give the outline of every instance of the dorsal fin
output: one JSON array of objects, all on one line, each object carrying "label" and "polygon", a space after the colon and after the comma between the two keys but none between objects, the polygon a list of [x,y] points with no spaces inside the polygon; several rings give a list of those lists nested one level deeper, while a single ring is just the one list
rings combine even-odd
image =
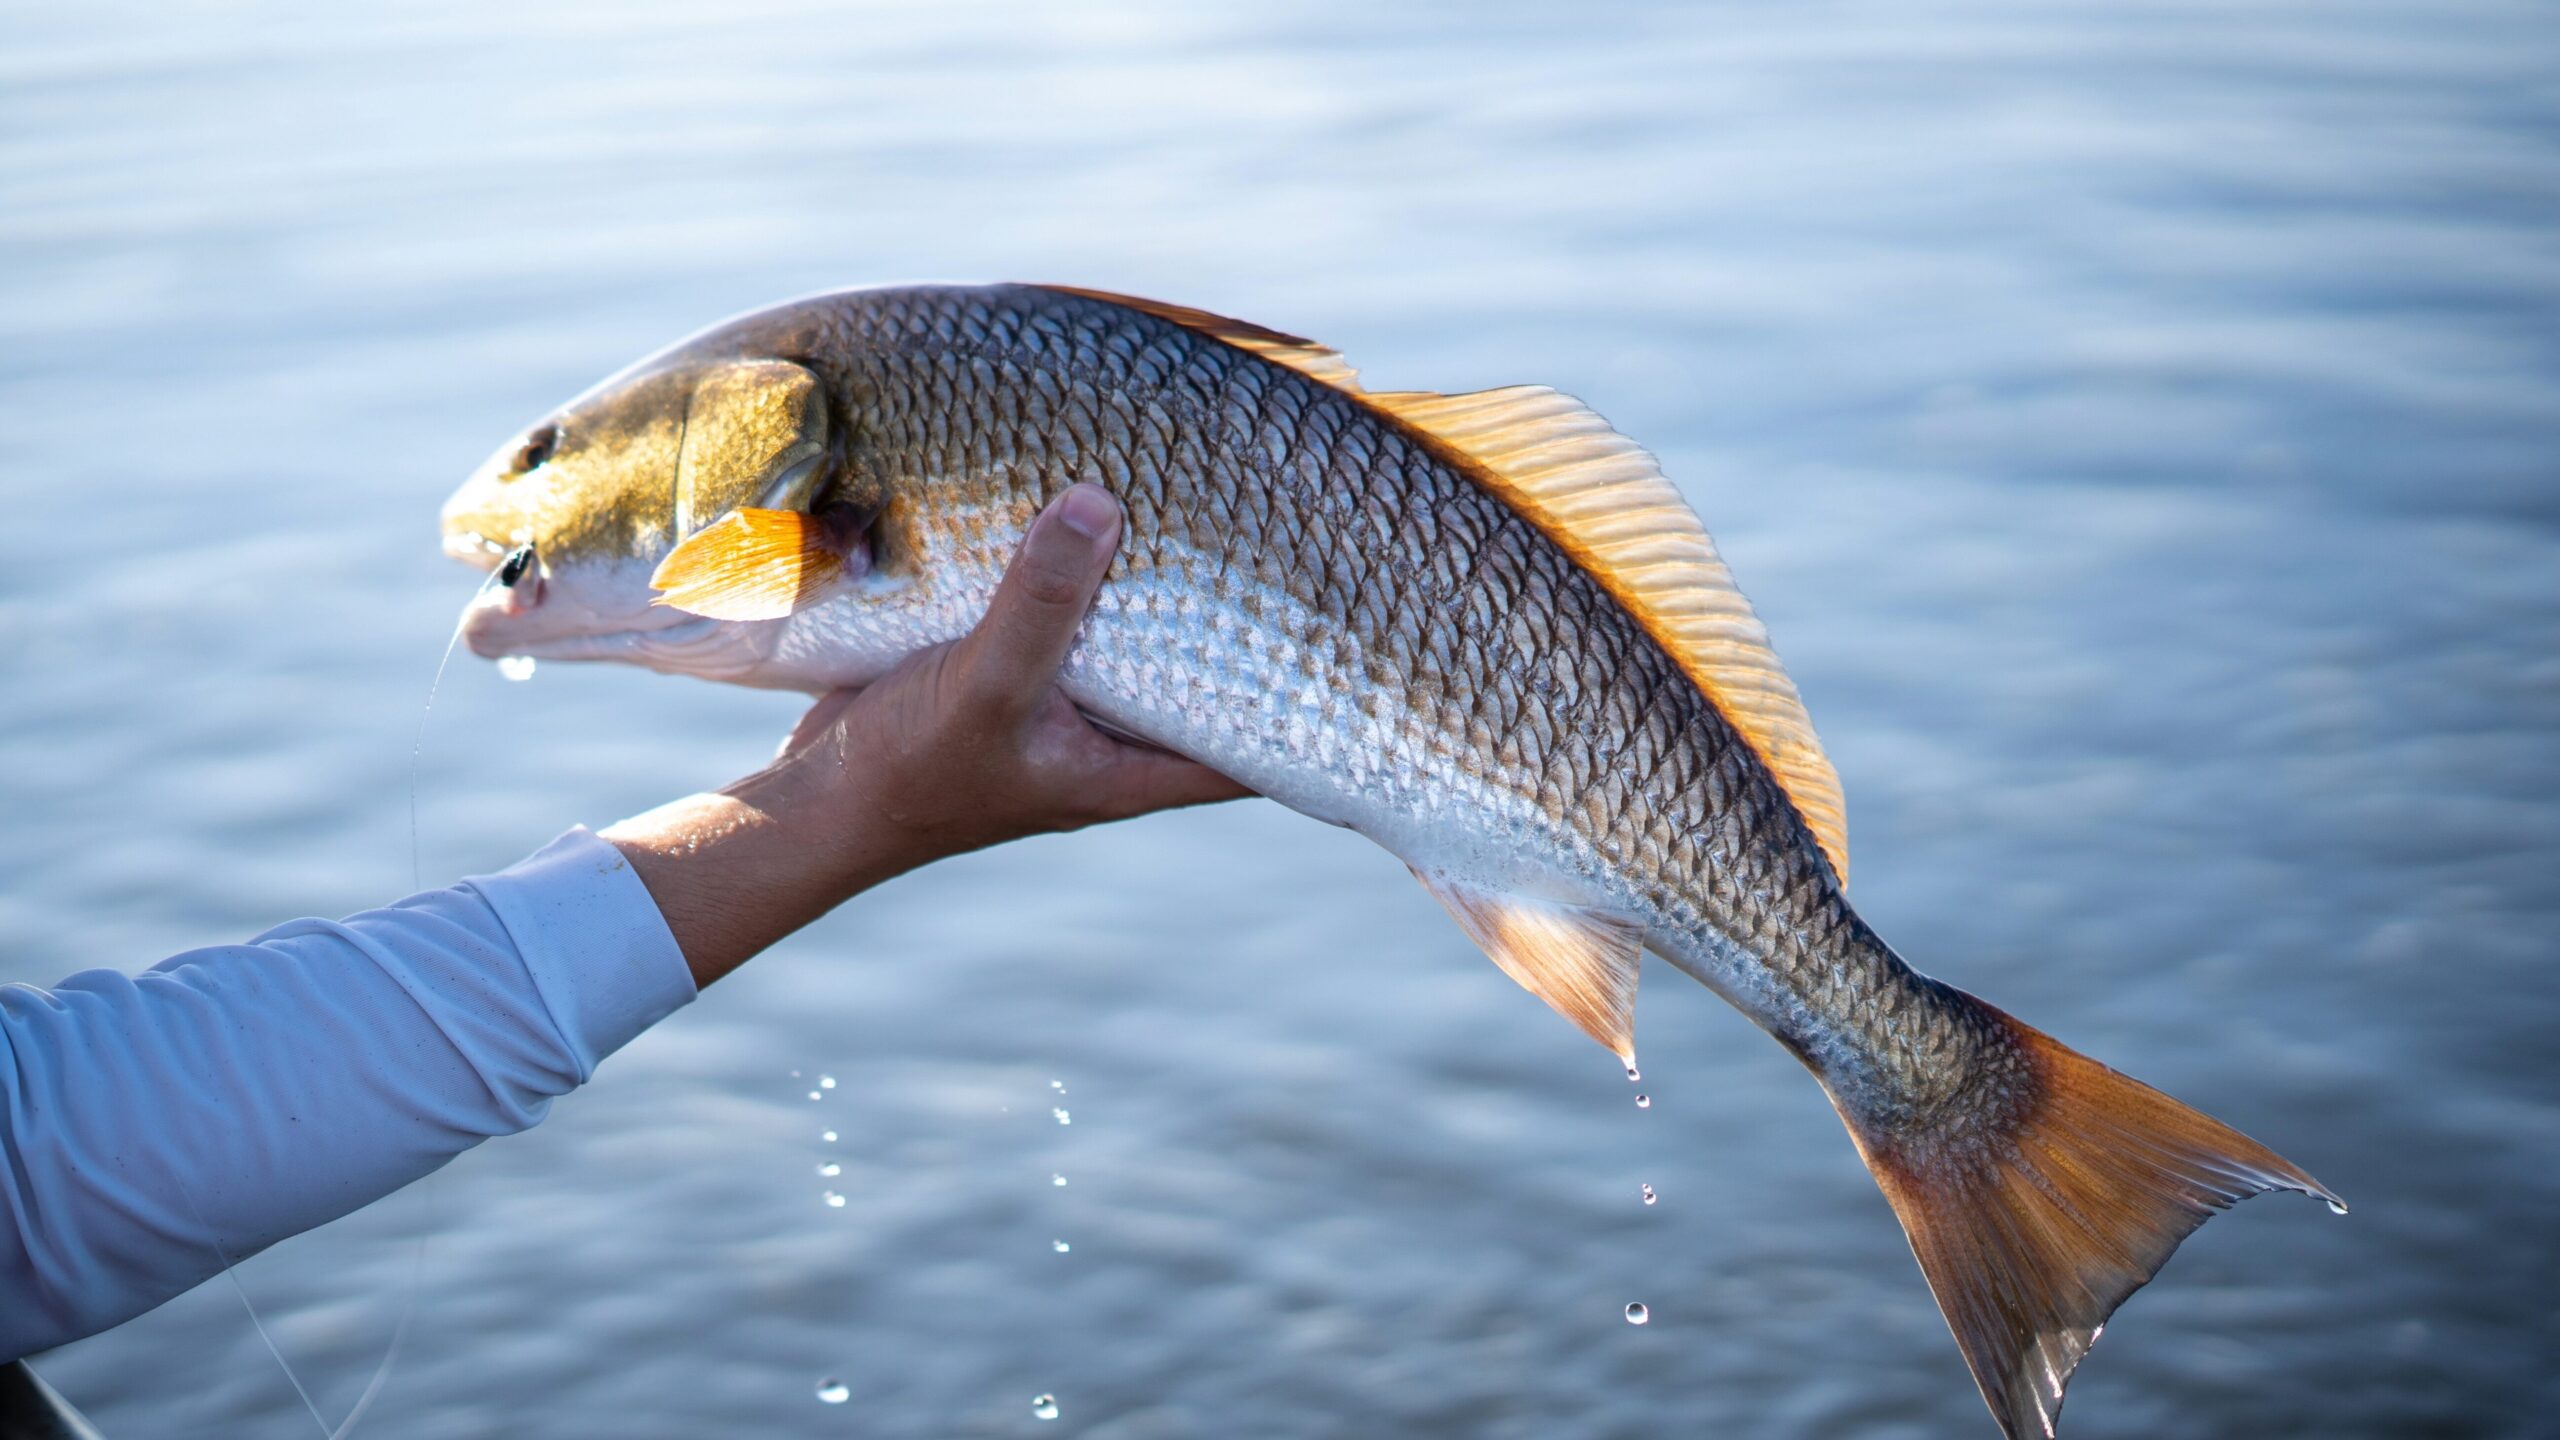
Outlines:
[{"label": "dorsal fin", "polygon": [[1837,777],[1759,619],[1737,586],[1703,525],[1651,456],[1579,401],[1544,386],[1520,386],[1459,395],[1418,392],[1361,393],[1360,400],[1435,438],[1473,463],[1487,487],[1556,542],[1630,610],[1752,746],[1820,844],[1844,887],[1848,872],[1844,805]]},{"label": "dorsal fin", "polygon": [[1311,341],[1198,309],[1078,287],[1045,284],[1039,288],[1133,308],[1262,356],[1350,394],[1455,452],[1476,479],[1551,538],[1630,610],[1752,747],[1820,844],[1842,886],[1849,876],[1844,804],[1838,780],[1792,684],[1702,523],[1649,454],[1576,399],[1544,386],[1518,386],[1459,395],[1362,391],[1354,368],[1337,352]]},{"label": "dorsal fin", "polygon": [[1340,353],[1311,340],[1190,307],[1080,287],[1042,283],[1038,288],[1127,307],[1202,333],[1265,358],[1341,390],[1359,392],[1357,372]]}]

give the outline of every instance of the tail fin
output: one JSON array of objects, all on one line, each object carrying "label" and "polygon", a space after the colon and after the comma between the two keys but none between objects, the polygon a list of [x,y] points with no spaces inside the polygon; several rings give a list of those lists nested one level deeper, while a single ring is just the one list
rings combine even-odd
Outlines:
[{"label": "tail fin", "polygon": [[2220,1210],[2254,1194],[2285,1188],[2320,1197],[2342,1214],[2345,1205],[2310,1175],[2237,1131],[2066,1047],[1986,1004],[1950,989],[1949,999],[1979,1008],[2001,1074],[1969,1112],[1904,1130],[1863,1124],[1844,1109],[1853,1137],[1892,1206],[1989,1406],[2010,1438],[2052,1435],[2067,1381],[2119,1303],[2151,1278],[2186,1236]]}]

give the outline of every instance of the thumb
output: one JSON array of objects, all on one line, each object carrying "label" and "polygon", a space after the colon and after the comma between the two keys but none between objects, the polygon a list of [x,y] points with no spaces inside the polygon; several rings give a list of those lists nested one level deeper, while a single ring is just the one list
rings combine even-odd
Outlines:
[{"label": "thumb", "polygon": [[1122,518],[1119,502],[1101,487],[1088,483],[1075,485],[1042,510],[978,624],[958,645],[961,680],[976,702],[1026,715],[1045,694],[1074,641],[1076,631],[1102,581],[1118,542]]}]

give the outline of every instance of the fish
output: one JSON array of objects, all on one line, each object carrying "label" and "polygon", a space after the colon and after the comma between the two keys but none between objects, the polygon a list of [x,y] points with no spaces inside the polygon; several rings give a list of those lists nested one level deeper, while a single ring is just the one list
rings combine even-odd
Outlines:
[{"label": "fish", "polygon": [[442,509],[444,548],[467,563],[524,572],[466,619],[465,639],[479,655],[615,661],[737,684],[811,691],[864,683],[971,628],[1042,505],[1079,481],[1104,485],[1124,506],[1125,535],[1058,683],[1105,730],[1191,758],[1308,817],[1355,830],[1401,859],[1494,964],[1634,1069],[1634,1000],[1644,955],[1670,963],[1739,1008],[1813,1073],[1896,1215],[1986,1404],[2007,1436],[2052,1435],[2067,1382],[2113,1311],[2208,1217],[2251,1195],[2286,1189],[2345,1206],[2311,1175],[2256,1141],[1910,966],[1851,907],[1845,800],[1801,699],[1703,523],[1652,455],[1578,400],[1541,385],[1456,394],[1369,389],[1340,353],[1299,336],[1180,305],[1055,284],[889,286],[816,295],[726,321],[637,363],[508,439]]}]

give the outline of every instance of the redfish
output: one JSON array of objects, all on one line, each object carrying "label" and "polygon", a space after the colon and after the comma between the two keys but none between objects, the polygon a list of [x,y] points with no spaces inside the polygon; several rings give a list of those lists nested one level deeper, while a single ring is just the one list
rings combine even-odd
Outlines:
[{"label": "redfish", "polygon": [[1367,390],[1341,356],[1308,340],[1183,307],[1059,286],[874,288],[801,300],[720,325],[613,378],[504,445],[444,509],[447,550],[485,568],[514,553],[527,573],[467,623],[480,654],[617,660],[752,685],[816,690],[866,681],[973,624],[1040,506],[1079,480],[1107,486],[1126,506],[1126,536],[1060,680],[1071,699],[1106,728],[1193,758],[1304,814],[1358,831],[1399,857],[1500,968],[1631,1066],[1639,957],[1651,951],[1727,999],[1797,1056],[1823,1086],[1898,1217],[1987,1403],[2009,1436],[2051,1434],[2066,1382],[2112,1311],[2215,1211],[2273,1188],[2337,1197],[2267,1147],[1908,966],[1852,909],[1841,789],[1792,684],[1701,522],[1648,454],[1579,402],[1541,386],[1452,395]]}]

